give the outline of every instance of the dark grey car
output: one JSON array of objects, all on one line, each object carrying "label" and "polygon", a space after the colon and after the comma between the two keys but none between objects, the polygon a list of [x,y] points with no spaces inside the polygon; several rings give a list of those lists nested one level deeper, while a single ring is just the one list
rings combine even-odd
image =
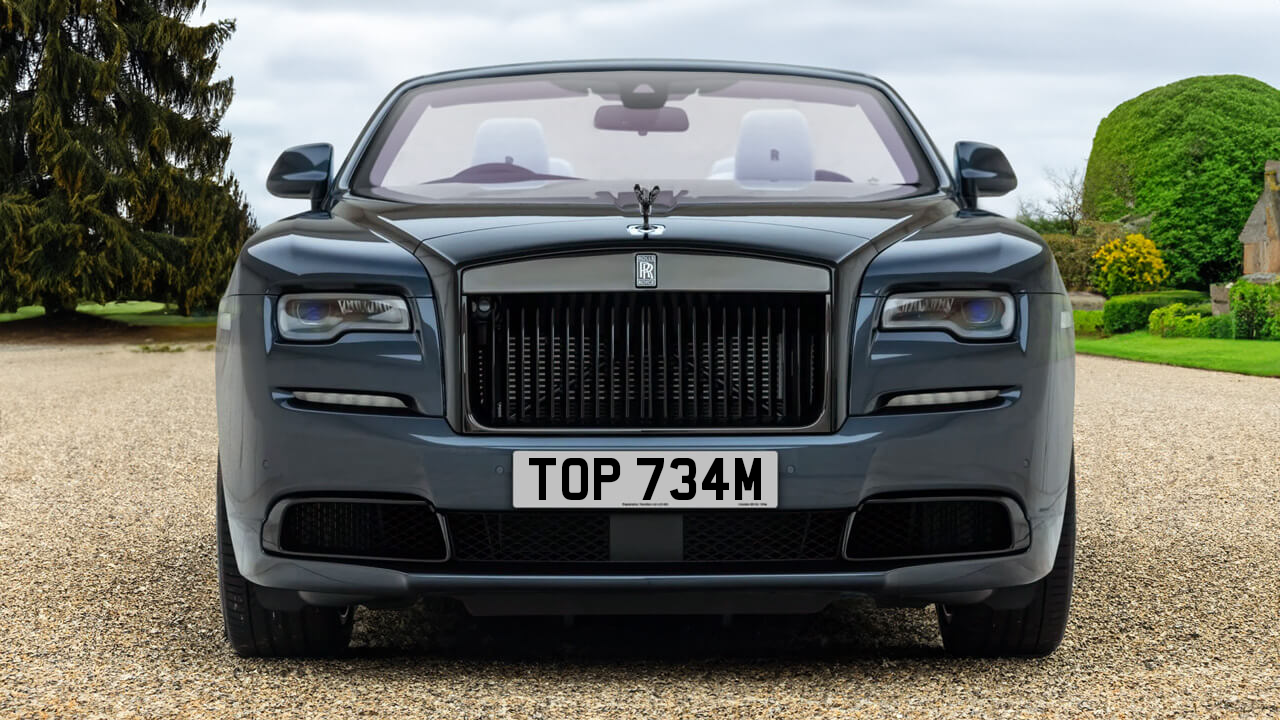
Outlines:
[{"label": "dark grey car", "polygon": [[326,654],[347,646],[354,606],[395,606],[429,594],[456,598],[475,614],[814,612],[845,596],[870,595],[886,605],[936,605],[945,646],[958,654],[1039,655],[1058,647],[1069,610],[1074,556],[1073,326],[1069,301],[1051,254],[1035,232],[977,207],[977,197],[1007,193],[1017,182],[1002,152],[980,143],[958,143],[952,173],[896,93],[875,78],[833,70],[714,62],[614,61],[494,67],[418,78],[391,92],[336,172],[329,145],[304,145],[283,153],[267,183],[273,194],[310,200],[311,210],[263,228],[242,252],[219,310],[217,356],[219,438],[218,533],[223,609],[229,642],[242,655]]}]

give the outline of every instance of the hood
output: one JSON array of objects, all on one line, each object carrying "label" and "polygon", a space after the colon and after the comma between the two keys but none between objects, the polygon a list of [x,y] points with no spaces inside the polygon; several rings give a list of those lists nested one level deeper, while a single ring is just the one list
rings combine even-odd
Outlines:
[{"label": "hood", "polygon": [[632,235],[627,226],[640,223],[640,218],[617,213],[586,215],[532,205],[470,207],[429,205],[411,206],[348,197],[334,207],[332,213],[421,254],[425,253],[453,267],[538,254],[583,250],[652,249],[665,250],[694,248],[744,252],[839,264],[872,242],[880,248],[956,211],[953,202],[943,195],[879,203],[771,208],[768,214],[742,213],[761,209],[730,205],[697,208],[698,213],[688,212],[652,217],[652,222],[665,228],[660,235]]}]

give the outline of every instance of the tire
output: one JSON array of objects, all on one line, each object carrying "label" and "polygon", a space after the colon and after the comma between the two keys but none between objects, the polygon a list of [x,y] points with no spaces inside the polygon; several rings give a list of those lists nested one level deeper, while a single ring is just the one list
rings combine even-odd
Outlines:
[{"label": "tire", "polygon": [[225,636],[235,652],[242,657],[316,657],[340,654],[348,647],[351,634],[354,607],[336,608],[303,606],[296,610],[274,610],[264,607],[260,601],[261,587],[244,578],[238,571],[231,541],[223,492],[221,470],[219,464],[217,486],[217,536],[220,591]]},{"label": "tire", "polygon": [[1054,565],[1047,576],[1031,586],[1032,601],[1025,607],[1017,609],[996,609],[984,604],[961,606],[937,605],[938,620],[945,649],[952,655],[974,657],[1041,657],[1051,654],[1060,644],[1064,636],[1070,609],[1073,581],[1076,532],[1074,457],[1071,466],[1062,530]]}]

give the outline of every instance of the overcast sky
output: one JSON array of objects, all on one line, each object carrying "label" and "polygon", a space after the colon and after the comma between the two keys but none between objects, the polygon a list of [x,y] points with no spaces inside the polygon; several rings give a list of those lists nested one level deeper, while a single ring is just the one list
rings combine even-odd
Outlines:
[{"label": "overcast sky", "polygon": [[1003,148],[1020,177],[1015,194],[985,204],[1012,215],[1019,196],[1034,201],[1050,193],[1044,170],[1084,166],[1098,121],[1119,103],[1153,87],[1193,75],[1237,73],[1280,86],[1280,0],[984,0],[972,2],[881,0],[877,2],[780,0],[482,0],[439,2],[376,0],[209,0],[204,19],[235,18],[238,29],[222,54],[222,72],[235,78],[236,96],[223,124],[235,139],[231,162],[262,225],[305,208],[301,201],[275,199],[264,191],[265,175],[281,150],[291,145],[327,140],[344,156],[371,112],[392,87],[411,76],[472,66],[540,60],[631,57],[734,59],[815,65],[873,73],[899,90],[948,159],[955,140],[981,140]]}]

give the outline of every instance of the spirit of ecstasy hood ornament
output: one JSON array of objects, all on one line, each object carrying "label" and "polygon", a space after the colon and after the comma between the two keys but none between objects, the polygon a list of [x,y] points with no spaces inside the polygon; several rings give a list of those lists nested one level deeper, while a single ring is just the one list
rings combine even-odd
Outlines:
[{"label": "spirit of ecstasy hood ornament", "polygon": [[639,203],[642,216],[642,224],[629,226],[629,230],[634,234],[660,234],[664,228],[659,225],[651,225],[650,220],[652,206],[659,194],[661,188],[656,185],[647,190],[637,183],[633,188]]}]

